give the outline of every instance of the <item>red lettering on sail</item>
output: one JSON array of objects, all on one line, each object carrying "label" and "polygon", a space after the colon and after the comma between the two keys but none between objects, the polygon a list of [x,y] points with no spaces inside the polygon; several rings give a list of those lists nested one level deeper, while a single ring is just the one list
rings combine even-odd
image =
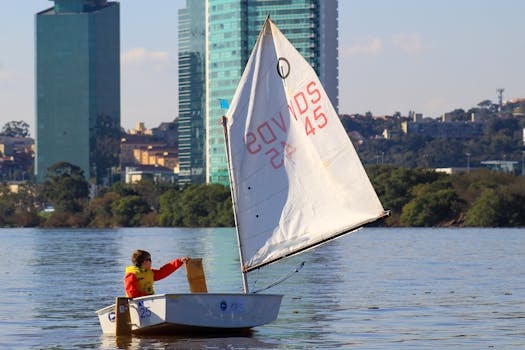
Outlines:
[{"label": "red lettering on sail", "polygon": [[[328,125],[329,120],[323,108],[322,100],[327,97],[322,93],[322,89],[316,81],[311,81],[305,84],[302,89],[297,90],[291,98],[282,107],[276,114],[267,116],[254,125],[246,132],[244,140],[247,151],[252,155],[261,155],[273,169],[280,169],[285,163],[285,158],[292,159],[297,150],[296,145],[290,144],[288,134],[291,128],[300,126],[306,137],[314,137],[320,133],[322,129]],[[295,121],[300,123],[295,126],[290,125]],[[274,101],[268,101],[269,104]]]},{"label": "red lettering on sail", "polygon": [[314,111],[314,119],[318,122],[317,126],[320,128],[323,128],[328,122],[326,115],[323,113],[320,106],[318,106]]},{"label": "red lettering on sail", "polygon": [[315,135],[315,127],[312,123],[309,117],[308,116],[305,118],[304,129],[305,127],[305,132],[307,136],[311,135]]},{"label": "red lettering on sail", "polygon": [[289,105],[288,103],[288,108],[290,112],[293,116],[296,122],[298,120],[297,117],[294,106],[293,105],[292,101],[290,101]]},{"label": "red lettering on sail", "polygon": [[317,97],[312,98],[311,101],[314,104],[318,103],[320,101],[321,97],[321,96],[320,92],[318,88],[316,88],[316,83],[313,81],[307,85],[307,91],[310,96],[314,95]]},{"label": "red lettering on sail", "polygon": [[272,148],[266,152],[264,153],[267,155],[271,155],[270,158],[270,162],[272,166],[274,169],[278,169],[283,166],[284,162],[284,161],[281,155],[277,150],[276,148]]},{"label": "red lettering on sail", "polygon": [[245,136],[245,144],[249,153],[254,154],[258,153],[261,149],[263,147],[259,144],[255,145],[255,144],[257,140],[256,135],[252,132],[248,132]]},{"label": "red lettering on sail", "polygon": [[298,109],[298,110],[301,115],[305,113],[308,109],[308,103],[306,98],[303,92],[301,91],[294,96],[294,100]]},{"label": "red lettering on sail", "polygon": [[279,112],[279,121],[276,120],[274,116],[272,119],[272,120],[276,126],[278,126],[280,130],[286,133],[287,131],[286,123],[282,114],[282,112]]},{"label": "red lettering on sail", "polygon": [[262,140],[267,144],[270,144],[276,140],[277,138],[273,130],[269,124],[268,122],[265,122],[258,127],[257,128],[258,134],[260,135]]}]

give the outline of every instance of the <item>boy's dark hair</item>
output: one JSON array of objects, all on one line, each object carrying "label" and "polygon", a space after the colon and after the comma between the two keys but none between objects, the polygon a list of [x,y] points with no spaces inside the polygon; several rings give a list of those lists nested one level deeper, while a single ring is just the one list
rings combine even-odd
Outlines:
[{"label": "boy's dark hair", "polygon": [[149,252],[142,250],[137,250],[133,252],[132,257],[131,259],[133,264],[138,267],[141,267],[144,261],[148,259],[151,259],[151,255]]}]

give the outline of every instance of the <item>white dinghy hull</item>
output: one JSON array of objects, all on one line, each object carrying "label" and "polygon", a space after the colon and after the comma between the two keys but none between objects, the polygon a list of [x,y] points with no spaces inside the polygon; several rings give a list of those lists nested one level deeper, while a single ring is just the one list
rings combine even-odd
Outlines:
[{"label": "white dinghy hull", "polygon": [[[264,294],[192,293],[190,294],[160,294],[137,298],[129,299],[129,306],[131,322],[131,333],[136,334],[145,334],[156,333],[167,334],[181,332],[239,332],[246,331],[251,328],[273,322],[277,317],[283,295]],[[97,311],[103,334],[116,334],[116,315],[115,304]]]}]

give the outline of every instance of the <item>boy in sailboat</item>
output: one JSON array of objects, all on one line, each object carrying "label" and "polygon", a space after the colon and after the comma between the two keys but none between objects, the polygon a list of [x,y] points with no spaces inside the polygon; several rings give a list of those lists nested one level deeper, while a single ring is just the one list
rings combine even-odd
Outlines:
[{"label": "boy in sailboat", "polygon": [[188,262],[190,258],[185,256],[185,257],[175,259],[162,266],[160,269],[152,269],[151,255],[149,252],[142,250],[136,250],[132,255],[132,261],[133,265],[126,267],[126,270],[124,280],[124,284],[127,297],[132,298],[155,294],[153,286],[154,282],[162,279],[170,275],[184,264]]}]

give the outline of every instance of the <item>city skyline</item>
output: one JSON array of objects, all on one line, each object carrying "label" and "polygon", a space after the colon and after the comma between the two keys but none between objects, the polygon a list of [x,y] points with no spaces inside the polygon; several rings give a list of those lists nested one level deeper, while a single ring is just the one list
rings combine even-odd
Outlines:
[{"label": "city skyline", "polygon": [[[390,114],[398,111],[405,115],[411,110],[433,118],[457,108],[467,109],[486,99],[497,101],[497,88],[504,88],[504,99],[525,97],[525,70],[522,66],[525,56],[524,24],[521,16],[525,9],[525,2],[518,0],[464,0],[456,2],[451,0],[433,1],[423,3],[415,0],[385,1],[339,0],[339,112],[346,114],[371,112],[375,115]],[[178,9],[185,5],[185,1],[160,0],[153,6],[144,6],[137,2],[121,3],[121,125],[127,129],[134,128],[137,122],[144,121],[149,129],[163,122],[173,120],[178,114],[177,87],[177,49]],[[11,120],[23,120],[31,126],[31,136],[35,137],[34,14],[52,6],[54,2],[47,0],[28,0],[15,3],[0,15],[0,46],[0,127]]]}]

